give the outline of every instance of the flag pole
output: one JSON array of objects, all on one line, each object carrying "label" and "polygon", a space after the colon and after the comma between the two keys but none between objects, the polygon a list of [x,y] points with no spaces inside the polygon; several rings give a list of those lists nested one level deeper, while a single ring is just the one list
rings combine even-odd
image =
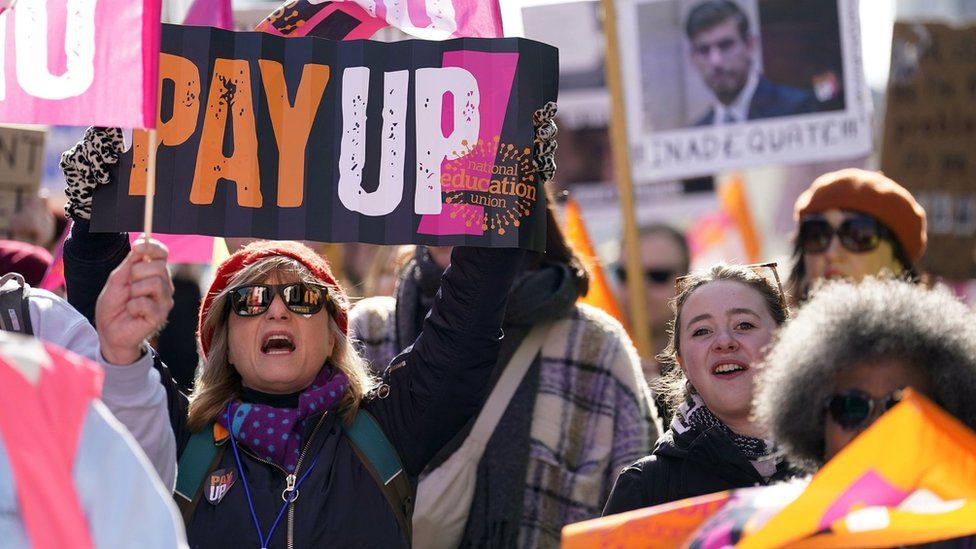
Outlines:
[{"label": "flag pole", "polygon": [[645,305],[645,281],[639,253],[638,233],[626,123],[615,0],[601,0],[604,11],[604,30],[607,42],[606,64],[608,85],[611,96],[610,140],[623,224],[625,251],[625,267],[627,275],[627,290],[631,325],[633,329],[631,336],[642,359],[654,360],[654,352],[651,345],[651,330]]},{"label": "flag pole", "polygon": [[150,239],[152,233],[154,202],[156,175],[156,130],[151,128],[148,132],[148,144],[146,194],[145,198],[144,219],[144,227],[143,231],[145,239]]}]

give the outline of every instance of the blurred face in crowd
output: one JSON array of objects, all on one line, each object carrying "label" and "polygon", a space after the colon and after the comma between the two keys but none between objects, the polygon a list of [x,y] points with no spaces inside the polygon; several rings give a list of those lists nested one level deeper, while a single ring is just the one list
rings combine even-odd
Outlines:
[{"label": "blurred face in crowd", "polygon": [[899,358],[890,358],[874,362],[859,363],[840,372],[836,379],[834,392],[825,407],[825,461],[829,460],[874,422],[884,412],[900,400],[900,390],[910,387],[927,396],[931,391],[931,384],[920,369]]},{"label": "blurred face in crowd", "polygon": [[887,269],[896,275],[904,269],[895,258],[892,243],[879,235],[879,223],[873,218],[864,214],[831,209],[820,214],[805,216],[801,221],[799,237],[803,243],[803,257],[807,286],[820,279],[844,278],[859,281],[870,275],[876,275]]},{"label": "blurred face in crowd", "polygon": [[428,246],[427,249],[429,255],[434,264],[445,270],[450,263],[451,254],[453,250],[453,246]]},{"label": "blurred face in crowd", "polygon": [[[667,325],[673,314],[669,304],[675,293],[675,279],[686,274],[685,263],[686,261],[682,249],[672,236],[664,232],[652,232],[641,237],[639,250],[645,277],[645,299],[644,303],[652,330],[652,335],[659,340],[666,335]],[[655,354],[663,349],[654,349]],[[632,300],[626,300],[629,306]]]},{"label": "blurred face in crowd", "polygon": [[760,293],[742,282],[719,280],[702,285],[686,298],[681,311],[679,338],[680,354],[678,361],[692,385],[715,415],[734,430],[738,425],[749,424],[755,372],[753,365],[758,363],[777,325]]},{"label": "blurred face in crowd", "polygon": [[[330,329],[328,312],[325,306],[313,314],[299,314],[289,309],[279,293],[274,292],[274,297],[266,311],[252,316],[241,316],[231,311],[228,318],[228,360],[240,374],[244,386],[263,392],[275,394],[286,394],[301,391],[310,385],[333,351],[335,339]],[[287,284],[299,281],[298,276],[273,273],[261,284]],[[253,294],[252,302],[256,307],[263,298],[266,303],[267,296]]]},{"label": "blurred face in crowd", "polygon": [[754,38],[741,36],[735,18],[730,18],[714,26],[698,32],[691,41],[691,61],[702,77],[705,83],[723,104],[730,104],[734,101],[745,86],[751,69],[754,47]]}]

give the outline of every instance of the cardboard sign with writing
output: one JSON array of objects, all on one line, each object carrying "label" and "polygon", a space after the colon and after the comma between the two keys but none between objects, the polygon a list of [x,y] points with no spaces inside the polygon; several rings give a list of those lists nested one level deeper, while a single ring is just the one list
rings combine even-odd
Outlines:
[{"label": "cardboard sign with writing", "polygon": [[39,187],[43,171],[45,131],[41,130],[0,126],[0,233],[6,234],[13,216],[19,210],[26,199],[36,193]]},{"label": "cardboard sign with writing", "polygon": [[686,0],[630,0],[618,2],[617,24],[620,38],[620,56],[632,169],[637,183],[710,175],[718,172],[774,164],[805,163],[855,158],[871,151],[871,103],[861,61],[858,2],[854,0],[738,0],[723,4],[730,15],[714,21],[710,3]]},{"label": "cardboard sign with writing", "polygon": [[939,24],[919,24],[897,23],[894,28],[892,56],[881,165],[885,174],[909,189],[927,212],[928,247],[920,263],[923,270],[953,279],[976,278],[976,119],[976,26],[954,28]]},{"label": "cardboard sign with writing", "polygon": [[[558,61],[555,48],[523,39],[466,39],[441,42],[411,41],[395,43],[364,41],[339,42],[168,25],[164,26],[160,67],[161,102],[157,154],[156,230],[167,233],[402,244],[513,246],[542,249],[545,239],[545,196],[532,164],[533,112],[556,99]],[[149,142],[137,135],[112,176],[117,183],[95,191],[93,230],[138,230],[142,217]]]}]

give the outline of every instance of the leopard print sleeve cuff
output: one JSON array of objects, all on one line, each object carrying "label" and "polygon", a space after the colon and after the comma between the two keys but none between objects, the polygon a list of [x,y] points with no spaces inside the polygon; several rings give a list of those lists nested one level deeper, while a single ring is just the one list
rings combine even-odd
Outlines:
[{"label": "leopard print sleeve cuff", "polygon": [[534,170],[541,178],[541,183],[546,183],[554,178],[556,167],[555,159],[557,127],[554,120],[557,110],[557,104],[549,101],[543,108],[535,111],[533,118],[535,133],[532,161]]},{"label": "leopard print sleeve cuff", "polygon": [[109,167],[117,162],[124,147],[123,133],[120,128],[110,128],[88,127],[82,140],[73,147],[62,154],[60,165],[67,183],[65,213],[71,219],[90,219],[93,192],[97,185],[106,184],[110,181]]}]

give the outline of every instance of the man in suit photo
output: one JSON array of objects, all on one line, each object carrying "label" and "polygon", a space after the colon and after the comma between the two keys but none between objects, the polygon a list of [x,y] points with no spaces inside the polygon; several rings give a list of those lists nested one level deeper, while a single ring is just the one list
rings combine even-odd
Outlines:
[{"label": "man in suit photo", "polygon": [[692,125],[696,127],[727,124],[759,119],[816,112],[820,105],[813,92],[772,82],[764,76],[756,65],[757,37],[751,33],[749,19],[740,7],[732,0],[705,0],[691,9],[686,20],[685,30],[690,43],[691,62],[713,94],[713,106]]}]

